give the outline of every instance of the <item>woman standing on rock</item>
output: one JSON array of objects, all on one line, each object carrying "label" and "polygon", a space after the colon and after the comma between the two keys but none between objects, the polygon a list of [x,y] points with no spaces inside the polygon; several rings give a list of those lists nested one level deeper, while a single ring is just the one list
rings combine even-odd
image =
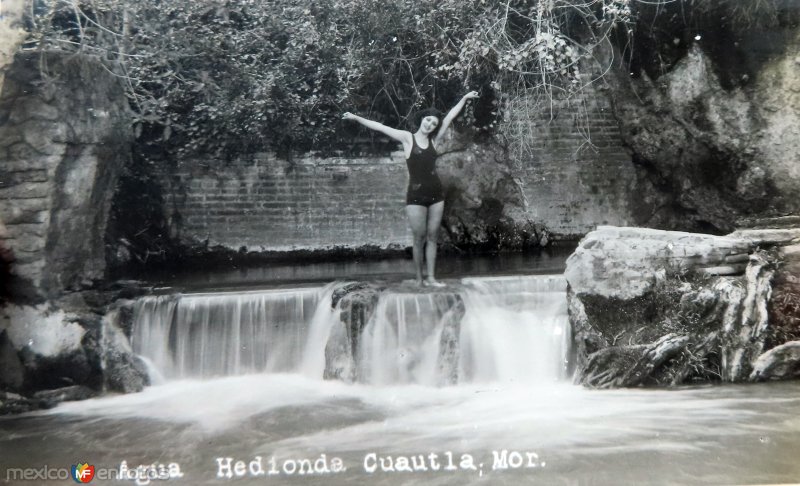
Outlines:
[{"label": "woman standing on rock", "polygon": [[436,148],[440,144],[444,134],[452,122],[462,110],[469,99],[478,98],[478,93],[473,91],[463,96],[459,102],[451,109],[440,123],[440,111],[433,109],[423,110],[416,115],[419,129],[413,134],[408,131],[395,129],[348,112],[343,114],[343,119],[356,121],[370,129],[378,131],[398,141],[403,145],[409,173],[409,182],[406,201],[406,211],[413,236],[413,257],[415,265],[417,283],[423,285],[423,263],[427,262],[427,278],[424,283],[431,286],[439,287],[445,285],[436,281],[434,276],[437,247],[437,237],[444,209],[444,197],[443,188],[435,169],[435,164],[437,155]]}]

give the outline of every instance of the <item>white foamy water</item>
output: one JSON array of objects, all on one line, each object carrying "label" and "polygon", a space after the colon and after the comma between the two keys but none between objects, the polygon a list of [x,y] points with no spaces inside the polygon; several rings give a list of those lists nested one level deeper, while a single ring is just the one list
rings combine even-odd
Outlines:
[{"label": "white foamy water", "polygon": [[296,370],[308,343],[308,324],[322,296],[326,295],[325,289],[301,288],[300,289],[177,295],[146,297],[137,302],[134,310],[135,320],[132,341],[135,352],[147,357],[166,378],[223,376],[262,372],[283,372]]},{"label": "white foamy water", "polygon": [[[800,402],[800,384],[706,387],[696,389],[591,391],[563,383],[559,384],[431,387],[416,385],[376,386],[317,380],[294,374],[262,374],[202,380],[179,380],[135,394],[62,404],[55,410],[30,417],[22,432],[0,419],[0,431],[7,429],[0,446],[11,452],[35,446],[39,457],[73,461],[65,449],[87,451],[93,463],[177,461],[188,475],[177,484],[229,484],[218,476],[217,458],[290,460],[339,457],[348,469],[339,475],[301,477],[275,476],[270,484],[660,484],[741,484],[788,483],[800,473],[795,453],[800,445],[800,423],[795,416]],[[435,454],[441,459],[445,453],[468,454],[484,465],[483,475],[470,469],[441,472],[366,472],[363,463],[373,454],[384,456]],[[534,453],[541,463],[534,469],[492,470],[493,452],[504,450]],[[264,484],[265,478],[245,476],[235,484]],[[49,438],[42,446],[42,432]]]},{"label": "white foamy water", "polygon": [[[211,485],[236,484],[327,485],[350,484],[407,485],[565,484],[574,485],[677,484],[775,484],[796,482],[800,475],[796,453],[800,448],[800,383],[654,390],[641,389],[597,391],[570,385],[565,372],[570,340],[562,279],[555,277],[465,278],[453,293],[423,294],[397,289],[384,293],[354,350],[350,334],[353,322],[342,319],[343,309],[329,305],[334,288],[154,297],[138,302],[135,345],[166,378],[162,384],[137,393],[62,404],[54,410],[0,420],[0,466],[7,468],[63,467],[80,461],[107,468],[165,463],[179,464],[182,475],[162,484]],[[300,475],[288,472],[299,463],[331,465],[336,458],[345,470]],[[427,470],[391,471],[401,456],[426,464]],[[356,383],[321,379],[330,370],[353,373]],[[129,481],[96,481],[92,484],[136,484]],[[235,461],[242,461],[241,476],[232,472]],[[258,464],[276,473],[259,475]],[[508,466],[519,456],[521,467]]]},{"label": "white foamy water", "polygon": [[409,384],[431,385],[506,382],[551,382],[564,379],[570,338],[566,313],[565,282],[561,276],[529,276],[464,279],[461,283],[436,292],[421,292],[415,288],[391,288],[380,293],[374,312],[362,330],[355,330],[352,322],[342,318],[342,308],[331,308],[331,297],[337,285],[291,290],[144,297],[136,306],[133,343],[136,351],[149,359],[167,378],[209,377],[259,373],[292,372],[322,379],[326,371],[376,385]]}]

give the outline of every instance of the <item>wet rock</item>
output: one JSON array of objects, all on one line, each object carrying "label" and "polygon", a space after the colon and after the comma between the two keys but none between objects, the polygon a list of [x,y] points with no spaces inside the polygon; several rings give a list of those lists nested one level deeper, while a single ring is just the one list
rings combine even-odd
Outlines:
[{"label": "wet rock", "polygon": [[461,323],[465,313],[465,306],[463,301],[459,296],[455,305],[450,308],[442,318],[443,324],[439,347],[439,353],[437,361],[439,381],[440,386],[457,384],[459,377],[459,362],[461,349],[460,340]]},{"label": "wet rock", "polygon": [[106,383],[109,391],[114,391],[124,393],[134,393],[142,391],[144,387],[150,385],[150,381],[146,365],[137,355],[127,354],[111,354],[106,363],[109,367],[106,371]]},{"label": "wet rock", "polygon": [[334,291],[332,298],[332,305],[339,313],[339,325],[334,326],[331,331],[331,335],[325,350],[326,366],[324,373],[324,379],[336,379],[352,383],[357,377],[357,359],[359,348],[358,339],[363,329],[373,314],[383,287],[364,282],[358,282],[346,285]]},{"label": "wet rock", "polygon": [[612,346],[593,354],[590,358],[585,369],[581,370],[583,377],[583,384],[595,388],[630,387],[646,384],[650,381],[655,382],[654,376],[660,367],[667,361],[676,357],[685,350],[689,340],[688,336],[670,334],[649,345]]},{"label": "wet rock", "polygon": [[21,395],[0,391],[0,415],[6,415],[24,413],[40,409],[40,402],[21,396]]},{"label": "wet rock", "polygon": [[422,324],[414,320],[403,322],[402,326],[421,327],[412,332],[406,328],[406,332],[414,335],[406,337],[415,343],[407,349],[398,350],[396,371],[402,375],[413,375],[422,358],[421,354],[410,351],[422,345],[417,340],[433,336],[438,341],[435,373],[438,381],[430,384],[449,385],[457,383],[459,378],[460,338],[461,321],[465,313],[465,306],[462,298],[454,289],[455,283],[443,288],[422,287],[407,283],[388,285],[358,282],[346,285],[333,292],[333,300],[338,317],[337,323],[332,327],[325,351],[326,363],[324,373],[324,379],[336,379],[348,382],[370,380],[363,374],[373,371],[367,362],[380,356],[365,356],[362,350],[365,330],[376,319],[389,319],[397,328],[393,331],[402,334],[399,328],[406,312],[411,313],[414,307],[425,306],[424,316],[433,321]]},{"label": "wet rock", "polygon": [[[632,228],[623,229],[602,227],[586,237],[567,262],[569,316],[573,331],[577,364],[576,381],[594,387],[654,385],[676,385],[697,381],[718,381],[740,382],[754,379],[753,371],[760,356],[771,348],[800,337],[800,298],[794,287],[795,278],[779,269],[791,266],[795,230],[742,231],[723,237]],[[720,267],[726,261],[745,266],[743,274],[721,275],[706,270]],[[773,294],[773,285],[783,300],[776,304]]]},{"label": "wet rock", "polygon": [[766,352],[759,357],[754,364],[752,373],[749,380],[756,381],[779,380],[800,378],[800,341],[792,341],[776,347]]},{"label": "wet rock", "polygon": [[725,309],[721,321],[722,330],[725,337],[720,350],[722,379],[731,382],[744,381],[750,375],[754,362],[764,349],[765,343],[769,336],[768,329],[769,324],[767,306],[771,290],[771,281],[774,274],[774,264],[768,261],[764,254],[755,253],[744,279],[737,281],[726,279],[720,280],[715,287],[725,305]]},{"label": "wet rock", "polygon": [[730,256],[748,253],[754,246],[749,240],[733,237],[720,237],[702,234],[655,230],[643,228],[627,228],[600,226],[597,230],[588,234],[568,260],[565,275],[573,291],[578,295],[585,294],[628,300],[646,294],[660,281],[672,276],[695,270],[722,266]]},{"label": "wet rock", "polygon": [[6,330],[0,331],[0,390],[8,390],[17,391],[22,388],[24,380],[24,367],[15,348],[9,338]]},{"label": "wet rock", "polygon": [[79,401],[88,399],[97,395],[97,392],[85,386],[75,385],[77,386],[72,386],[55,389],[39,391],[33,394],[32,399],[46,402],[52,406],[64,401]]},{"label": "wet rock", "polygon": [[103,321],[103,332],[101,349],[105,382],[106,388],[110,391],[129,393],[142,391],[150,382],[147,368],[143,361],[137,356],[133,352],[129,342],[123,331],[116,324],[118,311],[113,311]]},{"label": "wet rock", "polygon": [[32,390],[49,389],[80,384],[97,384],[100,371],[90,361],[83,349],[75,350],[67,353],[63,353],[53,356],[44,356],[31,353],[27,348],[22,351],[26,369],[25,389]]}]

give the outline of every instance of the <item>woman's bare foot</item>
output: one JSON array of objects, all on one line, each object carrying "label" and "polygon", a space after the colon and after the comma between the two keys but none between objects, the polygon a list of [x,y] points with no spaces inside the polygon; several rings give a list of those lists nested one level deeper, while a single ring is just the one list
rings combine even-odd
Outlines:
[{"label": "woman's bare foot", "polygon": [[447,285],[445,283],[439,282],[433,278],[428,277],[425,282],[426,285],[432,287],[439,288],[444,287]]}]

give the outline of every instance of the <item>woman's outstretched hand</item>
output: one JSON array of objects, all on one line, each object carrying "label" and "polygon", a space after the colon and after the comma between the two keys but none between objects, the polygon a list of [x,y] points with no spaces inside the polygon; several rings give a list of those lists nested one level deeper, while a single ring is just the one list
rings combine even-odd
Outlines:
[{"label": "woman's outstretched hand", "polygon": [[342,116],[342,119],[345,120],[354,120],[356,116],[349,112],[345,112]]},{"label": "woman's outstretched hand", "polygon": [[477,98],[479,97],[479,93],[476,91],[471,91],[463,96],[463,99],[466,100]]}]

